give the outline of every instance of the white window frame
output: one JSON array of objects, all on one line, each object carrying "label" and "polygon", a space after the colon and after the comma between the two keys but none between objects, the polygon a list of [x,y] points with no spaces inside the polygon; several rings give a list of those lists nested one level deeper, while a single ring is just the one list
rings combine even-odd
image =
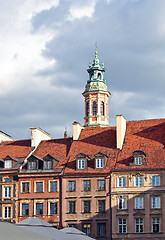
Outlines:
[{"label": "white window frame", "polygon": [[135,197],[135,209],[143,209],[144,207],[143,197]]},{"label": "white window frame", "polygon": [[151,205],[153,209],[157,209],[160,208],[160,197],[152,197],[151,200]]},{"label": "white window frame", "polygon": [[[49,180],[49,192],[58,192],[59,187],[58,186],[58,181],[56,180]],[[51,184],[52,182],[56,182],[57,186],[57,191],[51,191]]]},{"label": "white window frame", "polygon": [[139,157],[135,157],[135,164],[137,165],[141,165],[142,164],[142,160],[143,160],[142,156],[137,156]]},{"label": "white window frame", "polygon": [[78,162],[78,169],[85,169],[85,159],[79,159]]},{"label": "white window frame", "polygon": [[4,186],[3,189],[3,197],[6,198],[11,198],[12,196],[12,187],[10,186]]},{"label": "white window frame", "polygon": [[12,160],[5,160],[5,162],[4,167],[7,168],[12,168]]},{"label": "white window frame", "polygon": [[134,180],[134,186],[137,187],[142,187],[143,185],[143,177],[141,176],[137,176],[139,177],[135,177]]},{"label": "white window frame", "polygon": [[152,186],[160,186],[160,176],[158,175],[154,175],[156,176],[152,176]]},{"label": "white window frame", "polygon": [[[144,232],[144,222],[143,218],[135,218],[135,232],[138,233],[143,233]],[[141,231],[141,227],[142,225],[142,229],[143,231]],[[138,227],[138,232],[137,229],[137,225]]]},{"label": "white window frame", "polygon": [[[152,218],[152,232],[155,233],[161,232],[160,231],[160,218],[159,217],[156,217]],[[159,225],[159,231],[158,232],[154,232],[153,229],[154,231],[154,224],[157,224]],[[154,222],[155,220],[155,223]]]},{"label": "white window frame", "polygon": [[[122,198],[118,198],[118,209],[121,210],[126,209],[126,204],[127,202],[125,197],[120,197]],[[121,209],[120,206],[120,201],[121,203]]]},{"label": "white window frame", "polygon": [[[21,181],[21,193],[30,193],[30,182],[28,181]],[[25,192],[27,191],[23,192],[23,184],[25,183],[29,183],[29,192]]]},{"label": "white window frame", "polygon": [[118,177],[118,187],[126,187],[126,177]]},{"label": "white window frame", "polygon": [[[128,232],[127,231],[127,219],[125,218],[119,218],[118,221],[118,231],[120,234]],[[121,223],[119,222],[121,219]],[[120,228],[121,226],[121,230],[120,232]],[[125,220],[125,224],[124,222]]]},{"label": "white window frame", "polygon": [[[6,219],[11,219],[12,215],[12,210],[11,206],[4,206],[3,209],[3,218]],[[5,209],[7,209],[7,215],[5,218]],[[10,208],[10,212],[9,210]],[[9,213],[10,213],[10,214],[9,215]]]},{"label": "white window frame", "polygon": [[96,161],[96,168],[103,168],[104,166],[104,159],[102,158],[97,158]]}]

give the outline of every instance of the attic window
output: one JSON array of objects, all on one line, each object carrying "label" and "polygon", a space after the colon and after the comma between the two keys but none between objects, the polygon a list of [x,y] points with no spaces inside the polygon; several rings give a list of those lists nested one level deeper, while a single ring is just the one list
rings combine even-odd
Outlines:
[{"label": "attic window", "polygon": [[12,168],[12,160],[5,160],[5,162],[4,167],[7,168]]},{"label": "attic window", "polygon": [[146,154],[142,151],[141,150],[137,150],[133,152],[133,156],[134,160],[133,163],[129,164],[132,165],[137,165],[135,166],[140,165],[146,165],[147,163],[145,161]]},{"label": "attic window", "polygon": [[103,162],[104,164],[103,158],[99,158],[97,159],[96,160],[96,168],[103,168],[104,166]]},{"label": "attic window", "polygon": [[30,170],[34,170],[37,169],[37,162],[35,161],[30,161],[29,164],[29,168]]},{"label": "attic window", "polygon": [[80,159],[79,161],[78,159],[78,169],[84,169],[85,167],[85,160],[84,159]]},{"label": "attic window", "polygon": [[45,162],[45,169],[52,169],[53,168],[53,164],[52,160],[48,160],[46,161]]}]

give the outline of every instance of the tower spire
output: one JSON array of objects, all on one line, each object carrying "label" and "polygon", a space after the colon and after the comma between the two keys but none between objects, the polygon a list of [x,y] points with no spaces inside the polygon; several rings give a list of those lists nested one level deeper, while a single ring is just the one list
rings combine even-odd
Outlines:
[{"label": "tower spire", "polygon": [[93,65],[89,64],[89,68],[87,70],[89,74],[89,79],[85,87],[85,91],[82,93],[85,98],[85,126],[108,126],[108,120],[109,122],[108,113],[108,98],[110,94],[107,89],[106,82],[104,79],[104,74],[105,70],[103,62],[100,66],[99,61],[97,54],[97,41],[95,44],[95,56],[93,61]]}]

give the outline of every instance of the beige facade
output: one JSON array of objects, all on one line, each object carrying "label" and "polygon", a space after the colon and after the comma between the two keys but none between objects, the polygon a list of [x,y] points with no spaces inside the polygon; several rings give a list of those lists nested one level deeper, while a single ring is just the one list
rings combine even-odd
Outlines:
[{"label": "beige facade", "polygon": [[145,237],[147,239],[165,239],[165,193],[165,188],[164,190],[165,182],[165,174],[164,170],[160,171],[155,171],[124,171],[112,172],[112,186],[111,190],[112,200],[112,235],[113,239],[141,239]]}]

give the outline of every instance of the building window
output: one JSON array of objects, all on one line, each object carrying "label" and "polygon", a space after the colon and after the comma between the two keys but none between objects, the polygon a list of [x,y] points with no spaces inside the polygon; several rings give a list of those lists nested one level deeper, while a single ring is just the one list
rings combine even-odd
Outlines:
[{"label": "building window", "polygon": [[36,182],[36,192],[43,192],[43,182]]},{"label": "building window", "polygon": [[7,168],[12,168],[12,160],[5,160],[5,164],[4,167]]},{"label": "building window", "polygon": [[72,224],[68,224],[68,227],[76,228],[78,226],[75,224],[70,223]]},{"label": "building window", "polygon": [[118,187],[126,187],[126,177],[119,177],[118,180]]},{"label": "building window", "polygon": [[58,203],[56,202],[52,203],[50,203],[50,214],[53,215],[57,215],[58,209]]},{"label": "building window", "polygon": [[97,113],[97,105],[95,101],[93,103],[93,115],[96,115]]},{"label": "building window", "polygon": [[29,182],[23,182],[22,185],[22,193],[29,193]]},{"label": "building window", "polygon": [[52,160],[49,160],[45,161],[45,169],[53,169],[53,164]]},{"label": "building window", "polygon": [[160,186],[160,176],[152,176],[152,186]]},{"label": "building window", "polygon": [[101,191],[105,191],[105,180],[98,180],[98,190]]},{"label": "building window", "polygon": [[57,184],[57,181],[50,181],[50,192],[57,192],[57,186],[58,188]]},{"label": "building window", "polygon": [[105,237],[106,235],[106,223],[97,223],[97,231],[98,237]]},{"label": "building window", "polygon": [[142,157],[141,156],[139,157],[135,157],[135,164],[137,165],[141,165],[142,163]]},{"label": "building window", "polygon": [[28,216],[29,214],[29,203],[22,203],[22,216]]},{"label": "building window", "polygon": [[36,203],[36,215],[43,215],[43,203]]},{"label": "building window", "polygon": [[91,181],[89,180],[85,180],[83,181],[84,185],[84,191],[90,191],[91,189]]},{"label": "building window", "polygon": [[96,159],[96,168],[103,168],[103,159]]},{"label": "building window", "polygon": [[83,203],[83,212],[86,213],[90,213],[91,209],[91,201],[89,200],[84,200]]},{"label": "building window", "polygon": [[5,207],[4,208],[4,218],[7,219],[11,218],[11,207],[9,206]]},{"label": "building window", "polygon": [[35,161],[30,161],[29,164],[29,169],[32,170],[36,170],[37,168],[37,162]]},{"label": "building window", "polygon": [[4,198],[11,198],[11,187],[4,187]]},{"label": "building window", "polygon": [[69,208],[69,213],[76,213],[76,201],[70,201],[68,202],[69,206],[68,205]]},{"label": "building window", "polygon": [[82,225],[82,229],[84,233],[88,236],[91,236],[91,224],[90,223],[86,223]]},{"label": "building window", "polygon": [[89,103],[86,103],[86,116],[89,116]]},{"label": "building window", "polygon": [[85,167],[85,160],[83,158],[82,160],[78,160],[78,169],[84,169]]},{"label": "building window", "polygon": [[157,233],[160,232],[160,218],[152,218],[152,231],[153,233]]},{"label": "building window", "polygon": [[142,233],[143,231],[143,218],[135,218],[135,232],[138,233]]},{"label": "building window", "polygon": [[73,192],[76,191],[76,186],[75,181],[69,181],[69,192]]},{"label": "building window", "polygon": [[143,186],[143,177],[135,177],[135,183],[134,181],[135,187],[139,187]]},{"label": "building window", "polygon": [[136,197],[135,200],[135,209],[143,209],[143,198],[141,197]]},{"label": "building window", "polygon": [[98,212],[105,212],[106,208],[106,201],[104,200],[98,200]]},{"label": "building window", "polygon": [[118,220],[119,226],[118,224],[119,228],[119,233],[126,233],[127,229],[126,219],[124,218],[119,218]]},{"label": "building window", "polygon": [[152,208],[160,208],[160,197],[152,197]]},{"label": "building window", "polygon": [[104,116],[104,102],[101,102],[101,115]]},{"label": "building window", "polygon": [[119,198],[118,201],[118,209],[123,210],[121,209],[126,209],[126,198]]}]

